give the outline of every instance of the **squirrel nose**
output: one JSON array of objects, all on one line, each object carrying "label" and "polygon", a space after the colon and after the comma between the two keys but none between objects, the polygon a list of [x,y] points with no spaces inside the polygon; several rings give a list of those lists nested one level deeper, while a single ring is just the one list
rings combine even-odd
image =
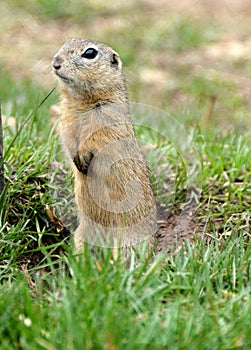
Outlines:
[{"label": "squirrel nose", "polygon": [[63,59],[59,56],[54,56],[52,63],[53,66],[55,70],[59,70],[60,69],[63,62]]}]

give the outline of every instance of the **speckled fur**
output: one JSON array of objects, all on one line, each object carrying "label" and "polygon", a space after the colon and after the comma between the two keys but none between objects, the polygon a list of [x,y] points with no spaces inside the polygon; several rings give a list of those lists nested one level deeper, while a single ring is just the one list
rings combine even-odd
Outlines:
[{"label": "speckled fur", "polygon": [[[61,120],[60,131],[65,149],[69,156],[74,172],[76,201],[79,211],[79,226],[75,233],[75,243],[77,252],[81,251],[85,242],[113,248],[135,246],[147,239],[151,247],[152,238],[157,229],[155,201],[149,179],[149,175],[146,163],[136,139],[131,121],[121,61],[118,54],[110,47],[100,42],[86,39],[69,39],[54,57],[52,64],[61,66],[54,70],[59,79],[61,98],[60,108]],[[99,52],[94,59],[88,59],[81,56],[87,48],[94,48]]]}]

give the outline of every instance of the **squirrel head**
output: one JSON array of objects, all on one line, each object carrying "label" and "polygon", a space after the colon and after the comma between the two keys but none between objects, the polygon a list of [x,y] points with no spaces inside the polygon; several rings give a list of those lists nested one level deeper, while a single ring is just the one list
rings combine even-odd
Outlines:
[{"label": "squirrel head", "polygon": [[111,101],[119,95],[125,94],[125,85],[122,70],[122,63],[118,53],[108,46],[101,42],[87,39],[75,38],[67,40],[54,57],[52,61],[52,65],[54,72],[58,78],[63,92],[70,94],[73,98],[98,102],[110,100]]}]

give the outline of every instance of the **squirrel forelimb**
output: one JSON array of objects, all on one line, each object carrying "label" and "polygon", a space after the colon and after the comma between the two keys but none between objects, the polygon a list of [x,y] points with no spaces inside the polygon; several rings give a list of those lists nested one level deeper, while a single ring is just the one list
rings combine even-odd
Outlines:
[{"label": "squirrel forelimb", "polygon": [[83,174],[87,176],[88,172],[88,169],[91,162],[94,156],[94,154],[90,152],[86,152],[85,154],[81,154],[77,153],[73,158],[73,161],[78,170]]}]

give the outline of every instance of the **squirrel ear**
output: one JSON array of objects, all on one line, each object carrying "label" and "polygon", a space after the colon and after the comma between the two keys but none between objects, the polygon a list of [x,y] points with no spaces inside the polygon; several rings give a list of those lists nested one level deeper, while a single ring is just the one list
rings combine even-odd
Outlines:
[{"label": "squirrel ear", "polygon": [[122,63],[119,56],[116,52],[113,52],[111,61],[111,65],[117,67],[118,69],[122,68]]}]

